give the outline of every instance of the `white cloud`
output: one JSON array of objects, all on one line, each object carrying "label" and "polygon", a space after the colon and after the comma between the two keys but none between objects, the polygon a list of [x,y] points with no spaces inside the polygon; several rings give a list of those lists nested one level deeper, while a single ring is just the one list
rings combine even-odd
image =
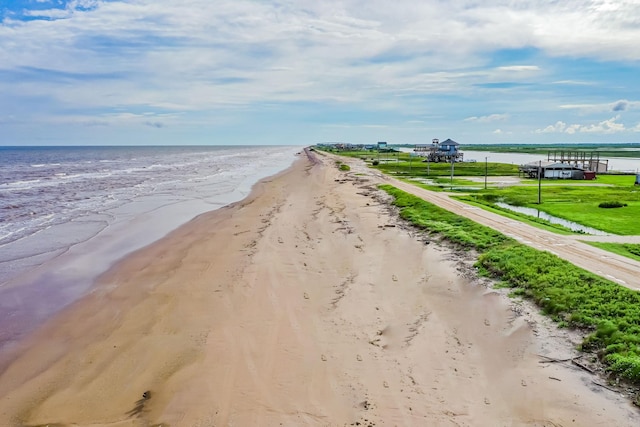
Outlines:
[{"label": "white cloud", "polygon": [[562,121],[557,121],[554,125],[550,125],[544,128],[535,130],[535,133],[564,133],[568,134],[583,133],[612,134],[626,131],[625,124],[616,122],[620,119],[620,116],[616,116],[609,119],[596,123],[588,124],[576,124],[568,125]]},{"label": "white cloud", "polygon": [[592,86],[596,83],[592,82],[575,80],[558,80],[560,81],[555,81],[551,83],[554,84],[559,85],[580,86]]},{"label": "white cloud", "polygon": [[630,101],[625,99],[621,99],[616,101],[607,103],[587,104],[567,104],[558,106],[562,109],[577,110],[583,113],[615,112],[627,111],[628,110],[640,108],[640,101]]},{"label": "white cloud", "polygon": [[534,132],[539,133],[559,133],[564,132],[567,126],[566,123],[562,122],[563,121],[559,121],[554,124],[555,125],[550,125],[542,129],[538,129]]},{"label": "white cloud", "polygon": [[602,121],[596,124],[591,124],[586,126],[582,126],[579,128],[580,132],[593,133],[605,133],[605,134],[621,132],[625,130],[624,124],[615,122],[619,119],[619,115],[610,119]]},{"label": "white cloud", "polygon": [[[425,115],[438,113],[440,106],[411,98],[444,95],[470,98],[495,82],[532,83],[552,72],[548,64],[522,60],[495,62],[491,53],[528,48],[540,52],[540,57],[558,56],[585,57],[600,60],[640,61],[640,26],[633,24],[640,19],[640,7],[635,0],[606,1],[550,0],[494,1],[490,2],[397,0],[391,8],[388,1],[334,0],[276,0],[272,1],[232,0],[151,0],[119,1],[78,0],[69,3],[65,10],[28,11],[32,16],[50,19],[21,21],[7,16],[0,24],[0,93],[10,106],[22,99],[35,99],[51,106],[51,114],[64,111],[97,111],[95,120],[105,120],[103,113],[118,108],[135,111],[147,107],[174,112],[197,112],[214,116],[217,111],[280,103],[350,104],[365,109],[418,110]],[[467,118],[467,122],[486,123],[508,119],[507,113]],[[609,111],[635,108],[634,102],[609,105]],[[474,113],[454,110],[456,122]],[[557,84],[574,85],[582,83],[557,77]],[[580,131],[568,126],[564,133]],[[497,111],[512,111],[500,105]]]},{"label": "white cloud", "polygon": [[53,19],[60,19],[69,17],[71,13],[69,10],[59,9],[49,9],[45,10],[34,10],[26,11],[25,14],[27,16]]},{"label": "white cloud", "polygon": [[511,66],[505,66],[497,67],[498,70],[502,71],[523,72],[540,71],[540,67],[533,65],[513,65]]},{"label": "white cloud", "polygon": [[464,119],[464,121],[471,122],[484,123],[488,123],[498,121],[503,121],[508,119],[510,115],[506,114],[490,114],[492,115],[482,116],[479,117],[475,116],[469,117]]},{"label": "white cloud", "polygon": [[493,131],[493,134],[503,134],[503,131],[501,129],[497,129]]}]

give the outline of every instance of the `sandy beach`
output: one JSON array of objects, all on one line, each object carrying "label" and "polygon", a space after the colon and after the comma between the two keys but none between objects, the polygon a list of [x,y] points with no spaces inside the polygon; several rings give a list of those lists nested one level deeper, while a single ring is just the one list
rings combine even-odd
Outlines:
[{"label": "sandy beach", "polygon": [[473,258],[426,238],[400,222],[367,172],[340,172],[330,157],[303,152],[291,168],[256,185],[247,199],[196,218],[159,241],[128,256],[99,278],[92,291],[29,336],[0,367],[0,425],[12,426],[362,426],[639,426],[639,411],[621,395],[596,384],[599,379],[569,363],[549,363],[543,356],[565,360],[577,355],[569,332],[557,330],[530,305],[512,300],[473,275]]}]

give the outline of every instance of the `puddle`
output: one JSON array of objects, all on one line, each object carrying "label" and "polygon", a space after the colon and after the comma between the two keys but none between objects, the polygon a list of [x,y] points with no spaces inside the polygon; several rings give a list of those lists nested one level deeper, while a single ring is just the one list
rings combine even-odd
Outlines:
[{"label": "puddle", "polygon": [[511,210],[511,211],[546,220],[554,224],[558,224],[570,229],[573,231],[593,235],[601,235],[599,236],[609,235],[609,233],[580,224],[557,217],[551,215],[543,211],[541,211],[535,208],[523,207],[510,205],[502,202],[496,202],[495,205],[505,209]]}]

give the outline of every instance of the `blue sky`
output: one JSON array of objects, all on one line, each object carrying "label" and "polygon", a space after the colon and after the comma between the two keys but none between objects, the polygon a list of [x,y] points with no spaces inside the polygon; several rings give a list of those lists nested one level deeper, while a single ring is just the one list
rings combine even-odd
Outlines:
[{"label": "blue sky", "polygon": [[519,142],[640,142],[640,0],[522,0],[515,2],[508,0],[283,0],[277,1],[211,0],[0,0],[0,145],[185,144],[311,144],[324,141],[413,143],[452,138],[464,144]]}]

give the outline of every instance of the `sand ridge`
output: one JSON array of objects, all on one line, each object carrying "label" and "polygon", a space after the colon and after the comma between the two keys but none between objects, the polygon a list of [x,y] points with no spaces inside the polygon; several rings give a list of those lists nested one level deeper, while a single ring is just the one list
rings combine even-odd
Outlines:
[{"label": "sand ridge", "polygon": [[91,293],[45,325],[26,341],[21,353],[0,376],[0,424],[16,426],[289,426],[306,425],[329,426],[467,426],[638,425],[638,414],[628,402],[608,390],[589,387],[588,374],[555,364],[541,364],[537,352],[559,357],[574,355],[570,345],[554,344],[539,319],[518,314],[504,296],[477,284],[451,249],[426,242],[413,231],[401,226],[368,176],[337,171],[334,159],[309,153],[284,172],[260,183],[246,200],[201,216],[158,242],[129,256],[101,278]]}]

